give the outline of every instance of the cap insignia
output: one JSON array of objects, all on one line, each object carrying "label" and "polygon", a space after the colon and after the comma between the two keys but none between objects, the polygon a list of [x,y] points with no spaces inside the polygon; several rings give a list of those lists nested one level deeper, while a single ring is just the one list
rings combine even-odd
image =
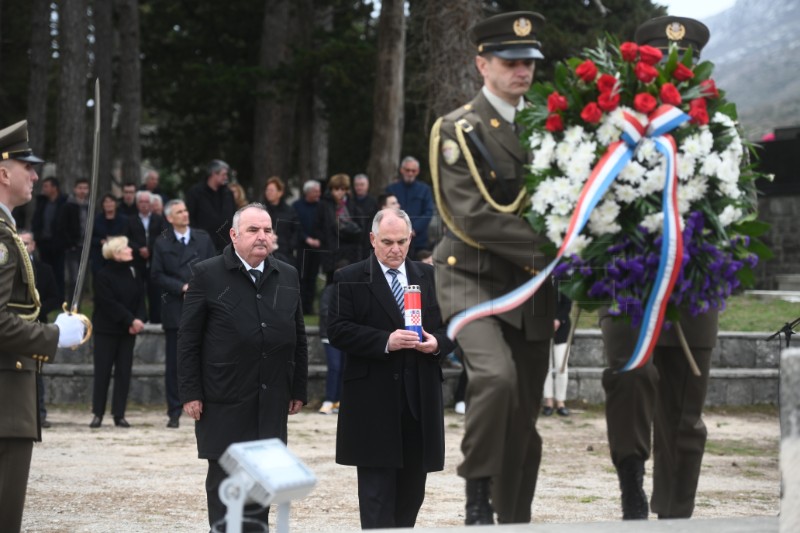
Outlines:
[{"label": "cap insignia", "polygon": [[686,33],[684,25],[678,22],[673,22],[666,26],[666,35],[670,40],[675,41],[679,41],[683,39]]},{"label": "cap insignia", "polygon": [[442,147],[441,149],[443,157],[445,161],[448,165],[453,165],[459,159],[460,155],[460,150],[458,145],[455,141],[451,139],[447,139],[442,143]]},{"label": "cap insignia", "polygon": [[520,17],[514,21],[513,25],[513,29],[515,34],[520,37],[526,36],[530,34],[532,30],[532,25],[530,20],[524,17]]}]

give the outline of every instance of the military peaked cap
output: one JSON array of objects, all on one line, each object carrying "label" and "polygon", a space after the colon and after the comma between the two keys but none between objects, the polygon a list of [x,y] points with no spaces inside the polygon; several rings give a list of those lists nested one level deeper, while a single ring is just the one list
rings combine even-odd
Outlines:
[{"label": "military peaked cap", "polygon": [[695,57],[699,57],[701,51],[711,37],[708,27],[699,21],[691,18],[674,16],[664,16],[649,20],[641,24],[635,31],[635,40],[637,44],[656,47],[668,54],[670,43],[676,43],[680,51],[684,51],[691,46]]},{"label": "military peaked cap", "polygon": [[28,141],[27,121],[23,120],[13,125],[0,130],[0,160],[16,160],[34,163],[42,163],[45,161],[34,155]]},{"label": "military peaked cap", "polygon": [[477,46],[479,54],[490,53],[500,58],[509,60],[524,59],[543,59],[544,57],[540,50],[541,44],[536,35],[546,19],[540,14],[535,12],[518,11],[495,15],[478,23],[471,29],[471,36],[473,43]]}]

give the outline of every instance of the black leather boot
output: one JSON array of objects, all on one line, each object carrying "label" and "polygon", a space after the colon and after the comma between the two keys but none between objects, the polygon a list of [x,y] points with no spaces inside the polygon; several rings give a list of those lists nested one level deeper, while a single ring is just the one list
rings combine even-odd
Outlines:
[{"label": "black leather boot", "polygon": [[493,508],[489,502],[490,488],[490,478],[466,479],[466,502],[465,525],[481,525],[494,524],[493,515]]},{"label": "black leather boot", "polygon": [[648,518],[649,508],[646,494],[643,488],[644,466],[644,461],[636,457],[628,457],[622,461],[616,466],[620,485],[623,516],[623,520],[633,520],[642,519],[646,520]]}]

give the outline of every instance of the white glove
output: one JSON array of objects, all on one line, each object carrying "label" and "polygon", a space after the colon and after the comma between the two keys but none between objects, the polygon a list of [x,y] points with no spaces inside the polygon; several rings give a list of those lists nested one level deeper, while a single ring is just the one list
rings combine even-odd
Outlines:
[{"label": "white glove", "polygon": [[60,313],[55,320],[55,324],[59,329],[59,334],[58,347],[62,348],[75,346],[80,344],[84,337],[85,332],[85,328],[84,324],[78,316],[65,313]]}]

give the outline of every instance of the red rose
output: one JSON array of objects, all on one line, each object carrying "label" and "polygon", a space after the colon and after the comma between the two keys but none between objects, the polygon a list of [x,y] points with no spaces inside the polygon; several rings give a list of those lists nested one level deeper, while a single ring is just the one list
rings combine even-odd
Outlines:
[{"label": "red rose", "polygon": [[548,111],[552,113],[554,112],[567,110],[568,104],[567,99],[556,91],[553,91],[548,97],[547,101]]},{"label": "red rose", "polygon": [[655,68],[650,65],[641,61],[636,64],[635,69],[635,74],[638,79],[644,83],[650,83],[658,76],[658,72]]},{"label": "red rose", "polygon": [[575,71],[577,76],[583,81],[588,83],[594,80],[597,74],[598,70],[596,66],[592,61],[587,59],[577,67]]},{"label": "red rose", "polygon": [[688,114],[692,118],[691,122],[700,125],[708,124],[709,118],[707,110],[706,101],[704,98],[698,98],[690,101],[690,108]]},{"label": "red rose", "polygon": [[608,74],[602,74],[597,81],[597,88],[600,93],[612,91],[614,87],[617,83],[617,79],[613,76]]},{"label": "red rose", "polygon": [[634,101],[634,108],[638,111],[647,114],[654,110],[657,106],[657,102],[656,98],[651,95],[647,93],[640,93],[635,96]]},{"label": "red rose", "polygon": [[675,86],[671,83],[665,83],[661,88],[660,92],[660,96],[661,100],[664,104],[670,104],[675,106],[679,106],[682,102],[682,98],[679,92]]},{"label": "red rose", "polygon": [[663,53],[657,48],[652,47],[647,45],[643,45],[638,48],[639,56],[641,61],[649,65],[654,65],[660,61],[663,57]]},{"label": "red rose", "polygon": [[585,106],[581,113],[581,118],[588,123],[595,124],[601,120],[602,116],[602,112],[596,103],[591,102]]},{"label": "red rose", "polygon": [[602,110],[608,112],[612,111],[618,107],[620,101],[620,97],[619,93],[604,92],[599,95],[597,102],[598,107]]},{"label": "red rose", "polygon": [[625,42],[620,45],[620,49],[623,60],[629,62],[633,62],[636,58],[638,51],[638,47],[636,43],[632,42]]},{"label": "red rose", "polygon": [[551,132],[563,131],[564,126],[560,115],[556,114],[552,114],[548,116],[545,125],[545,129]]},{"label": "red rose", "polygon": [[673,78],[674,78],[680,82],[688,80],[694,77],[693,71],[684,65],[679,63],[676,67],[672,74]]},{"label": "red rose", "polygon": [[710,98],[719,98],[720,95],[718,90],[713,79],[707,79],[700,83],[701,90],[701,94],[705,97]]}]

